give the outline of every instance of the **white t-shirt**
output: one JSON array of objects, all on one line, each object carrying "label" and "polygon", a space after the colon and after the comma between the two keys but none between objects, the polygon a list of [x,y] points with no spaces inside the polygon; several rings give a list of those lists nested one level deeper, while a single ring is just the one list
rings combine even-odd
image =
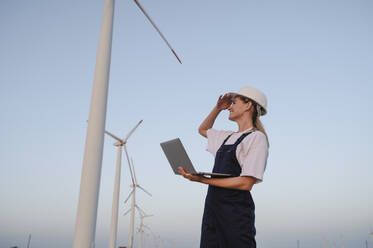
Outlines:
[{"label": "white t-shirt", "polygon": [[[256,183],[259,183],[263,181],[263,177],[266,166],[268,155],[268,146],[266,136],[261,132],[257,130],[247,136],[241,141],[237,147],[236,152],[236,156],[242,171],[240,176],[249,176],[253,177],[257,179]],[[208,129],[207,134],[208,142],[206,150],[208,151],[215,157],[217,151],[228,136],[232,134],[225,144],[227,145],[234,144],[241,135],[250,130],[246,130],[242,132],[224,131],[212,129]]]}]

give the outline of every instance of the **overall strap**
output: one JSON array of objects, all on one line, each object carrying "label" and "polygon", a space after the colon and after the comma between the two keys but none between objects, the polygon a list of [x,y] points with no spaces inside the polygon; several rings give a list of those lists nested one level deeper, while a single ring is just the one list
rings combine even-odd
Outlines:
[{"label": "overall strap", "polygon": [[232,133],[229,135],[228,136],[224,141],[222,144],[223,145],[225,145],[226,141],[230,138],[233,133]]},{"label": "overall strap", "polygon": [[252,130],[251,132],[245,133],[240,136],[236,141],[234,144],[236,146],[240,143],[241,143],[242,140],[247,136],[253,132]]}]

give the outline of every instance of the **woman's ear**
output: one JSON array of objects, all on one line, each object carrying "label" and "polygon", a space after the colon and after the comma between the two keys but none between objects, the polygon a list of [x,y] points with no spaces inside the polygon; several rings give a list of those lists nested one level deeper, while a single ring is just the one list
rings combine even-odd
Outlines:
[{"label": "woman's ear", "polygon": [[246,105],[246,111],[250,111],[250,110],[253,106],[253,104],[250,100]]}]

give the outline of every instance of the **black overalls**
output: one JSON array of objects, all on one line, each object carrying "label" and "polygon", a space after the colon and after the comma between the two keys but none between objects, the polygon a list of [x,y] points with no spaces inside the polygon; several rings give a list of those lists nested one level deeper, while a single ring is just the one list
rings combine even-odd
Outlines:
[{"label": "black overalls", "polygon": [[[246,191],[217,187],[209,185],[205,203],[204,213],[202,223],[201,248],[256,248],[255,236],[256,232],[254,224],[255,215],[254,212],[255,206],[250,192]],[[241,175],[241,168],[236,157],[236,150],[238,145],[249,133],[243,133],[233,145],[224,145],[231,135],[226,138],[216,154],[213,172],[231,174],[233,178]]]}]

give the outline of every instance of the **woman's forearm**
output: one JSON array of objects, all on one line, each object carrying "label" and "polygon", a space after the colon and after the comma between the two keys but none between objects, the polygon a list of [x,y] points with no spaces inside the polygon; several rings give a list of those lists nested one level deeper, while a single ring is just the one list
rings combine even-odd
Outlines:
[{"label": "woman's forearm", "polygon": [[200,182],[206,184],[207,184],[218,187],[228,188],[233,189],[250,191],[255,183],[256,179],[252,177],[240,176],[239,177],[219,178],[211,178],[201,177],[199,181]]},{"label": "woman's forearm", "polygon": [[179,171],[182,176],[192,181],[198,182],[218,187],[228,188],[233,189],[251,191],[252,188],[256,181],[255,177],[247,176],[230,177],[226,178],[209,178],[199,175],[191,174],[186,172],[183,167],[178,167]]},{"label": "woman's forearm", "polygon": [[213,125],[217,117],[221,111],[215,106],[213,109],[201,124],[198,131],[202,136],[207,137],[207,130],[211,128],[212,128]]}]

